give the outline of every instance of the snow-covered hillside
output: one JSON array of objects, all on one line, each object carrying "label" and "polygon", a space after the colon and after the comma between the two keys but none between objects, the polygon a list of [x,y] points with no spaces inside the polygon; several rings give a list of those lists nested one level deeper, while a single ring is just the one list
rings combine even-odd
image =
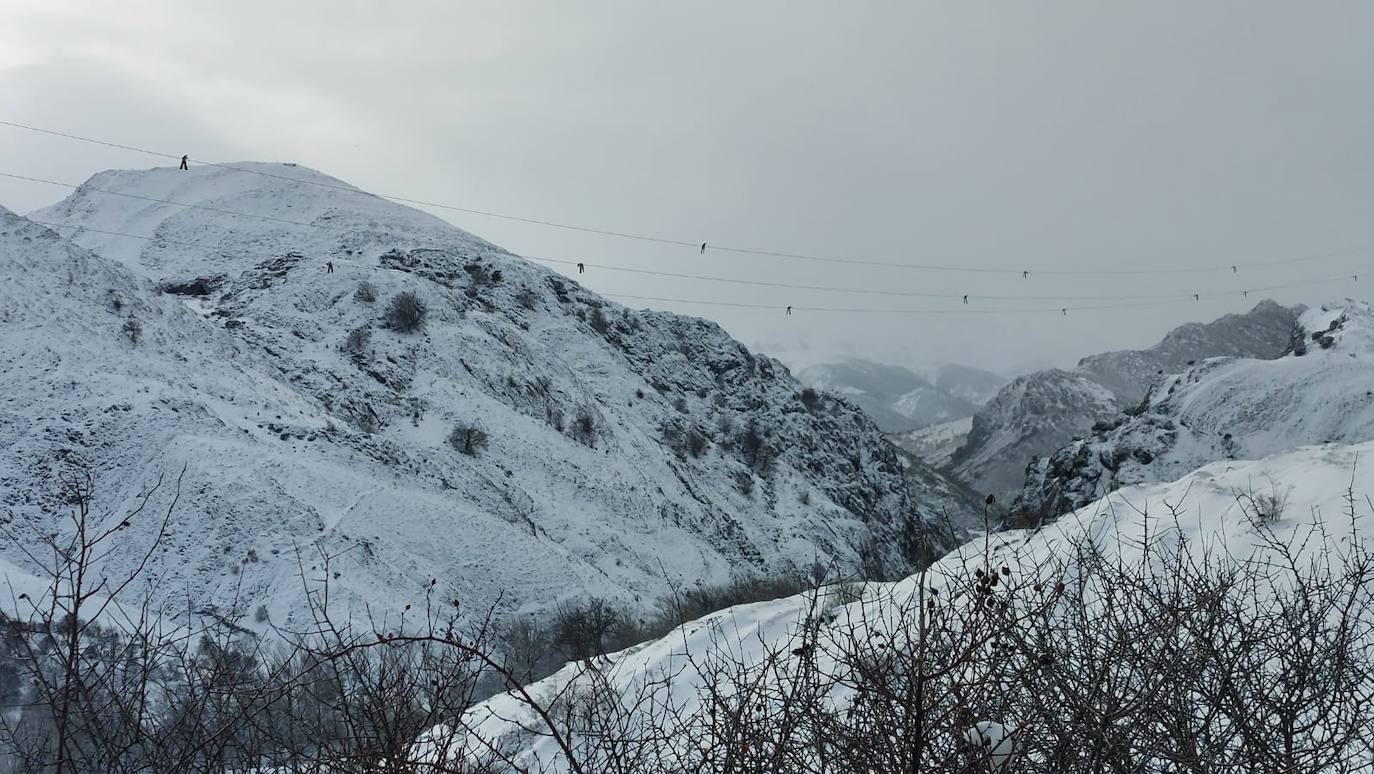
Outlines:
[{"label": "snow-covered hillside", "polygon": [[[815,673],[823,675],[820,701],[836,707],[839,715],[859,697],[851,688],[861,680],[833,656],[867,644],[867,658],[876,659],[905,640],[897,626],[912,626],[914,611],[948,605],[978,605],[978,594],[961,596],[970,579],[988,570],[1016,588],[1053,600],[1055,583],[1067,581],[1067,599],[1093,593],[1085,580],[1098,567],[1139,562],[1142,545],[1167,556],[1179,547],[1195,558],[1225,554],[1261,566],[1285,553],[1301,568],[1327,550],[1339,561],[1354,557],[1354,543],[1367,540],[1374,531],[1374,516],[1363,497],[1374,490],[1374,444],[1301,448],[1257,461],[1213,463],[1174,481],[1126,488],[1038,530],[1007,531],[974,540],[941,559],[926,573],[892,584],[867,584],[861,600],[834,605],[807,595],[727,609],[687,624],[665,638],[615,654],[593,671],[574,664],[527,689],[539,701],[590,696],[595,686],[607,684],[624,698],[627,709],[675,707],[679,717],[701,710],[721,672],[757,696],[765,693],[758,685],[790,678],[771,658],[819,660]],[[560,752],[551,738],[533,736],[527,729],[543,729],[542,721],[512,692],[477,705],[464,719],[475,736],[504,742],[522,764],[539,763],[563,771]],[[1261,526],[1249,496],[1272,481],[1284,486],[1284,509],[1266,513]],[[1367,771],[1367,749],[1363,763],[1340,771]],[[1277,579],[1273,588],[1258,585],[1261,596],[1283,585]],[[1028,729],[1028,733],[1049,735],[1052,728]],[[1000,704],[992,700],[985,711],[996,712]],[[443,734],[440,728],[421,747]],[[1187,677],[1200,687],[1200,675]],[[1214,719],[1218,732],[1226,725]]]},{"label": "snow-covered hillside", "polygon": [[972,416],[902,433],[890,434],[890,439],[896,444],[933,467],[941,468],[947,465],[955,452],[963,445],[972,427]]},{"label": "snow-covered hillside", "polygon": [[976,413],[967,441],[953,457],[951,472],[968,486],[1009,500],[1024,484],[1026,467],[1034,456],[1047,454],[1136,403],[1144,396],[1151,384],[1202,359],[1219,356],[1276,358],[1285,350],[1299,312],[1265,300],[1244,314],[1230,314],[1206,324],[1192,323],[1174,329],[1152,348],[1105,353],[1083,358],[1073,371],[1053,369],[1018,377]]},{"label": "snow-covered hillside", "polygon": [[[263,606],[278,624],[300,608],[303,575],[313,583],[329,579],[334,600],[388,614],[437,580],[476,609],[498,600],[509,609],[546,607],[571,596],[598,595],[644,610],[673,584],[716,583],[740,573],[779,574],[819,559],[857,567],[860,551],[876,552],[895,570],[919,554],[917,520],[973,510],[948,496],[956,487],[921,488],[940,475],[924,469],[914,476],[868,418],[841,400],[802,401],[800,386],[777,361],[748,352],[712,322],[624,308],[428,215],[372,196],[314,171],[290,165],[243,164],[241,168],[159,169],[100,173],[62,202],[31,215],[71,240],[5,212],[0,230],[0,352],[7,388],[0,424],[0,494],[9,528],[30,542],[56,527],[59,471],[78,461],[95,470],[98,509],[116,514],[161,475],[163,504],[186,468],[170,536],[151,569],[160,599],[196,609]],[[405,334],[382,324],[389,302],[401,292],[414,292],[429,310],[423,329]],[[127,561],[150,536],[135,524],[111,563]],[[448,441],[457,427],[483,430],[486,439],[462,450]],[[23,571],[27,561],[13,545],[0,552]]]},{"label": "snow-covered hillside", "polygon": [[1374,440],[1374,312],[1366,302],[1347,302],[1308,310],[1301,316],[1293,348],[1279,359],[1221,358],[1208,359],[1162,381],[1141,409],[1099,424],[1088,438],[1071,443],[1030,466],[1025,487],[1016,506],[1020,518],[1036,521],[1078,508],[1121,486],[1172,479],[1214,460],[1254,459],[1306,444],[1346,444]]}]

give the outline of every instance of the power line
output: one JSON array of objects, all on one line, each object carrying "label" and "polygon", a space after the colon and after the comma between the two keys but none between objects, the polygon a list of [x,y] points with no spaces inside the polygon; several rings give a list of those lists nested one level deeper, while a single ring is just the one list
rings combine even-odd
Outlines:
[{"label": "power line", "polygon": [[[844,288],[749,280],[659,271],[542,257],[514,256],[528,260],[552,264],[586,267],[671,278],[710,281],[719,283],[843,293],[851,293],[943,299],[959,298],[957,294],[932,294],[915,292]],[[1027,301],[1090,301],[1094,300],[1178,302],[1193,299],[1241,296],[1353,276],[1347,272],[1306,278],[1295,282],[1241,289],[1164,295],[1122,296],[1025,296],[969,295],[970,300]],[[31,222],[53,228],[67,228],[169,245],[183,246],[210,252],[220,250],[200,243],[175,240],[166,237],[134,234],[74,224],[43,221],[30,218]],[[689,303],[710,304],[714,302],[626,295],[620,297]],[[978,314],[990,311],[1062,311],[1063,307],[1036,310],[951,310],[961,314]],[[794,309],[817,311],[856,311],[852,309],[793,305]],[[314,224],[292,222],[342,234],[342,230]],[[440,246],[422,245],[411,249],[444,249]],[[782,309],[784,305],[743,305]],[[253,214],[219,210],[249,217],[258,217]],[[1080,307],[1076,308],[1117,308],[1111,305],[1107,307]],[[897,312],[903,310],[875,310]]]},{"label": "power line", "polygon": [[[1307,278],[1291,282],[1234,291],[1221,291],[1171,296],[1132,303],[1066,306],[1035,308],[1005,308],[929,309],[819,306],[751,303],[611,293],[599,294],[608,298],[721,307],[783,311],[790,314],[794,311],[828,313],[910,315],[992,315],[1043,314],[1130,309],[1170,305],[1205,298],[1235,297],[1333,280],[1352,276],[1349,272]],[[142,235],[78,225],[28,219],[32,223],[52,228],[63,228],[147,241],[153,243],[188,247],[212,253],[222,249],[199,243],[156,236]],[[634,269],[626,269],[636,273],[663,274],[670,277],[732,281],[724,278],[711,278]],[[570,265],[578,263],[559,259],[536,258],[531,260]],[[444,249],[436,246],[422,246],[412,249]],[[820,290],[830,290],[816,286]],[[983,299],[992,297],[972,297]],[[596,266],[600,264],[582,264]]]},{"label": "power line", "polygon": [[[697,247],[697,243],[599,228],[582,226],[453,205],[394,195],[376,194],[359,189],[353,186],[306,179],[226,164],[197,160],[198,164],[328,189],[344,191],[399,202],[555,228],[679,246]],[[100,140],[8,121],[0,121],[0,125],[31,131],[63,138],[137,152],[178,161],[180,156],[158,151]]]},{"label": "power line", "polygon": [[[1229,271],[1235,275],[1239,270],[1309,262],[1347,255],[1374,251],[1374,244],[1300,257],[1267,261],[1171,268],[1113,269],[1060,269],[1039,267],[1005,268],[920,264],[851,257],[831,256],[717,244],[707,241],[685,240],[586,226],[454,205],[402,196],[366,192],[352,186],[305,179],[221,163],[197,161],[198,164],[328,189],[346,191],[397,202],[585,233],[706,250],[783,259],[849,265],[857,265],[940,272],[1007,275],[1085,276],[1135,276],[1209,273]],[[73,134],[11,121],[0,120],[0,125],[41,134],[176,160],[180,155]]]},{"label": "power line", "polygon": [[[532,256],[520,256],[528,260],[556,264],[581,266],[619,272],[751,286],[843,293],[937,299],[959,299],[962,294],[837,287],[753,280],[662,271]],[[968,294],[969,299],[988,300],[1064,301],[1110,300],[1185,300],[1194,294],[1171,294],[1110,296],[1098,294],[1090,296],[1038,296],[983,294]]]},{"label": "power line", "polygon": [[[1250,294],[1315,284],[1358,276],[1347,272],[1315,277],[1267,286],[1234,291],[1221,291],[1176,296],[1166,300],[1145,301],[1130,303],[1034,308],[907,309],[899,308],[843,307],[743,303],[609,293],[600,294],[612,298],[726,307],[850,314],[931,315],[987,315],[1048,314],[1055,313],[1066,315],[1071,312],[1107,311],[1166,306],[1182,303],[1195,303],[1207,298],[1241,297],[1248,298]],[[1374,266],[1360,266],[1356,272],[1370,269]]]}]

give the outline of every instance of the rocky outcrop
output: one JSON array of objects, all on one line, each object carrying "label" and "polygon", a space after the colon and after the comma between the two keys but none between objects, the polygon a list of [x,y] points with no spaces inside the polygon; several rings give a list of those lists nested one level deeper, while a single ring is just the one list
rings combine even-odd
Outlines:
[{"label": "rocky outcrop", "polygon": [[1090,503],[1123,486],[1176,479],[1212,461],[1254,459],[1306,445],[1374,441],[1374,315],[1365,303],[1348,302],[1306,311],[1301,317],[1288,353],[1278,359],[1216,358],[1199,362],[1161,382],[1134,411],[1096,425],[1087,436],[1035,461],[1028,469],[1025,484],[1014,508],[1014,524],[1040,523]]},{"label": "rocky outcrop", "polygon": [[1278,358],[1286,349],[1300,309],[1289,309],[1266,299],[1244,314],[1229,314],[1209,323],[1189,323],[1170,332],[1160,343],[1148,349],[1117,351],[1086,357],[1072,371],[1048,370],[1021,377],[1006,387],[975,416],[968,440],[953,456],[950,471],[971,487],[1008,499],[1022,488],[1028,464],[1037,456],[1048,454],[1076,438],[1087,435],[1096,423],[1111,420],[1121,412],[1138,404],[1151,388],[1166,377],[1207,358],[1225,356],[1265,359]]}]

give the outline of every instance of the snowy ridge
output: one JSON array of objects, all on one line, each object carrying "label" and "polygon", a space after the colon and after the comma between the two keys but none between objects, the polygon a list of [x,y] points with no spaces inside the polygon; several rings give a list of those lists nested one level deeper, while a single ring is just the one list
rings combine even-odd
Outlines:
[{"label": "snowy ridge", "polygon": [[1301,445],[1329,443],[1346,444],[1374,440],[1374,312],[1366,302],[1346,302],[1309,310],[1301,316],[1291,352],[1279,359],[1217,358],[1205,361],[1161,382],[1141,410],[1101,423],[1090,437],[1073,442],[1029,466],[1025,487],[1015,508],[1019,518],[1035,521],[1076,509],[1119,487],[1145,482],[1172,479],[1213,460],[1256,459]]},{"label": "snowy ridge", "polygon": [[[900,617],[894,612],[910,604],[922,583],[939,593],[979,568],[1007,566],[1013,578],[1046,570],[1052,576],[1028,578],[1047,582],[1075,576],[1076,547],[1089,540],[1099,551],[1093,561],[1111,562],[1119,556],[1131,557],[1141,544],[1178,545],[1181,537],[1193,555],[1219,551],[1264,562],[1278,544],[1294,547],[1297,564],[1325,550],[1344,551],[1353,537],[1367,540],[1374,530],[1374,514],[1362,507],[1352,510],[1346,494],[1374,492],[1374,443],[1346,446],[1305,447],[1258,461],[1210,464],[1175,481],[1126,488],[1038,530],[1013,530],[973,540],[936,562],[924,576],[915,576],[893,584],[867,584],[863,600],[833,608],[818,618],[809,595],[727,609],[689,623],[664,638],[613,655],[598,671],[628,697],[651,685],[684,712],[694,712],[704,678],[698,667],[717,658],[746,665],[760,661],[768,651],[786,650],[803,641],[805,627],[820,625],[819,659],[843,648],[826,646],[825,637],[882,637]],[[557,747],[546,737],[533,737],[519,727],[540,729],[540,721],[511,694],[501,694],[471,709],[466,719],[486,740],[501,739],[520,755],[517,760],[541,770],[564,771]],[[1275,543],[1260,534],[1243,498],[1262,482],[1279,481],[1286,487],[1287,509],[1270,527]],[[569,691],[569,681],[590,679],[574,664],[527,688],[534,697],[545,700]],[[842,707],[847,698],[839,687],[830,699]]]},{"label": "snowy ridge", "polygon": [[[598,595],[643,611],[675,584],[718,583],[737,573],[782,574],[818,559],[855,567],[866,550],[896,571],[921,553],[914,522],[973,511],[936,472],[909,469],[868,419],[841,400],[803,404],[800,386],[777,361],[751,354],[710,321],[628,310],[426,214],[379,199],[299,166],[241,164],[339,189],[211,167],[103,172],[61,203],[34,214],[72,240],[7,214],[0,238],[0,356],[8,381],[0,441],[11,452],[0,465],[0,497],[12,529],[34,541],[56,518],[56,469],[79,459],[98,471],[99,510],[113,513],[156,480],[186,471],[169,541],[157,558],[155,594],[182,610],[256,609],[280,625],[301,609],[302,584],[328,580],[339,603],[389,616],[437,581],[475,610],[497,602],[507,609],[543,609],[571,596]],[[430,310],[423,331],[399,334],[380,323],[388,301],[400,291],[414,291]],[[488,444],[471,457],[446,442],[459,424],[485,430]],[[137,546],[137,528],[111,562],[126,561]],[[131,317],[144,331],[135,345],[120,328]],[[0,557],[25,570],[24,557],[10,547]],[[197,210],[148,200],[170,199],[203,205]],[[363,282],[375,287],[375,302],[358,297]],[[102,233],[109,231],[155,237],[146,242]]]}]

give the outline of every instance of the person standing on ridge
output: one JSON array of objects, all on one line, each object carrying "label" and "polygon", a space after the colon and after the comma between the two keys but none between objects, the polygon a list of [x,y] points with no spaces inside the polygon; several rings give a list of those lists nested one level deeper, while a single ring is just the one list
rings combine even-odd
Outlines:
[{"label": "person standing on ridge", "polygon": [[334,273],[334,266],[332,261],[326,261],[326,273]]},{"label": "person standing on ridge", "polygon": [[183,155],[181,158],[179,170],[188,170],[188,155]]}]

